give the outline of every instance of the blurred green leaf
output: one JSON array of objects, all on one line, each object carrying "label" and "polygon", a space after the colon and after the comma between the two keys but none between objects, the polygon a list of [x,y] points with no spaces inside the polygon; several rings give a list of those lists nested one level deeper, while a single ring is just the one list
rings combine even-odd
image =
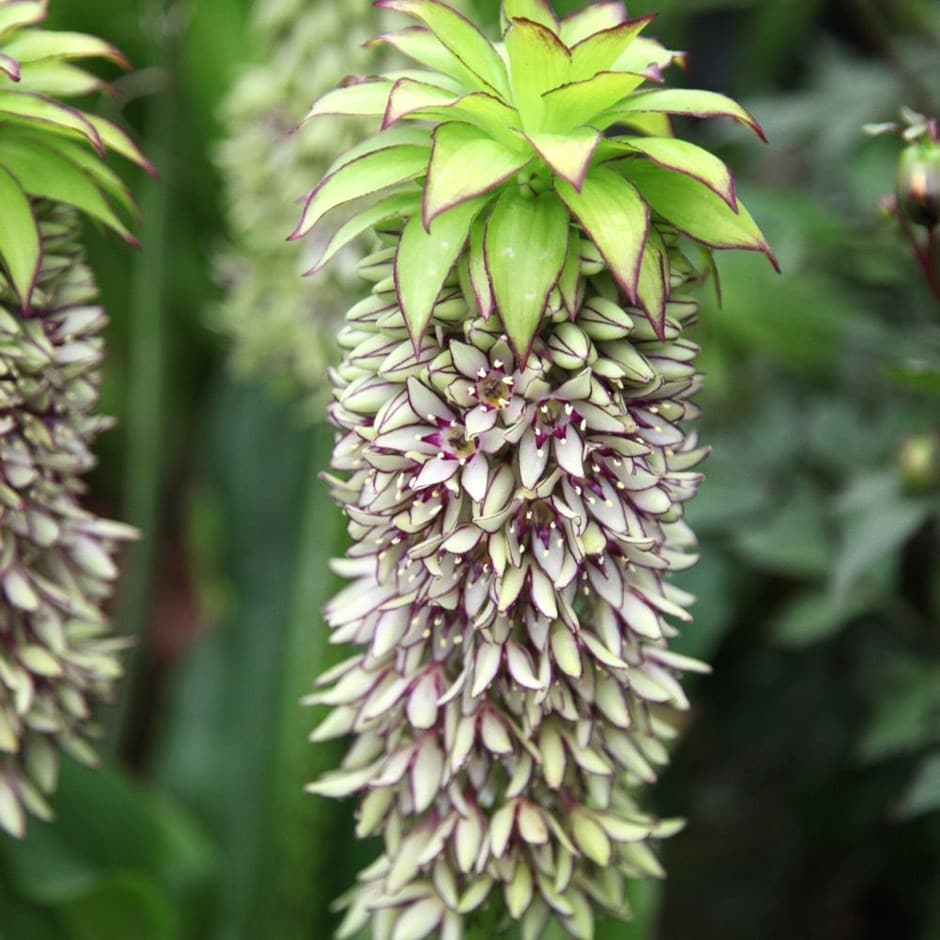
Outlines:
[{"label": "blurred green leaf", "polygon": [[909,819],[940,810],[940,751],[935,751],[922,761],[915,776],[901,799],[898,809],[899,814],[902,818]]},{"label": "blurred green leaf", "polygon": [[842,542],[831,571],[830,588],[833,597],[838,601],[846,596],[859,579],[874,566],[899,549],[923,524],[932,509],[928,502],[906,499],[899,495],[873,503],[849,517],[842,531]]},{"label": "blurred green leaf", "polygon": [[773,637],[781,646],[798,648],[824,641],[837,634],[854,617],[866,608],[865,599],[857,595],[847,599],[844,603],[838,604],[822,590],[813,589],[802,593],[788,603],[781,612],[772,622]]},{"label": "blurred green leaf", "polygon": [[826,513],[825,505],[816,493],[806,487],[801,487],[769,518],[759,516],[750,520],[734,537],[734,544],[737,551],[754,566],[780,574],[791,576],[823,576],[828,570],[832,555],[830,540],[825,529]]},{"label": "blurred green leaf", "polygon": [[59,914],[66,927],[69,940],[126,940],[130,936],[136,940],[171,940],[180,936],[175,913],[168,900],[148,879],[133,874],[120,874],[104,880],[89,893],[60,907]]},{"label": "blurred green leaf", "polygon": [[859,745],[859,757],[865,761],[876,761],[904,754],[940,742],[940,664],[908,659],[900,659],[885,664],[881,683],[872,713],[869,717]]}]

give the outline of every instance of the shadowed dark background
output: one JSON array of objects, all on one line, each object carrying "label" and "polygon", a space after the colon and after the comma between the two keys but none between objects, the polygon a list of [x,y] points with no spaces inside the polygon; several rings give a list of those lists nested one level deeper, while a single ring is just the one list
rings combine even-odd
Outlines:
[{"label": "shadowed dark background", "polygon": [[[771,141],[765,148],[731,125],[682,127],[722,153],[782,262],[782,277],[754,256],[720,258],[725,303],[708,298],[697,333],[707,380],[700,434],[715,447],[689,520],[701,537],[702,561],[682,582],[700,598],[678,648],[714,663],[714,676],[689,682],[693,705],[670,768],[648,799],[654,809],[691,820],[686,831],[663,846],[668,881],[637,887],[635,922],[601,926],[600,940],[939,940],[940,920],[940,313],[894,223],[878,213],[878,198],[892,189],[899,141],[864,136],[862,124],[895,119],[902,104],[940,114],[940,10],[934,0],[666,0],[631,4],[630,14],[661,13],[650,33],[691,55],[689,72],[673,82],[731,93],[755,112]],[[100,465],[92,480],[95,508],[141,526],[146,537],[128,553],[114,616],[120,632],[137,638],[120,702],[104,714],[106,764],[99,774],[66,767],[53,826],[32,822],[25,844],[0,836],[0,939],[5,940],[320,940],[335,922],[328,906],[370,856],[351,836],[352,806],[304,796],[302,784],[339,757],[336,749],[305,742],[317,716],[296,704],[335,652],[327,648],[318,610],[335,586],[326,564],[344,546],[342,524],[315,475],[329,460],[330,433],[304,416],[295,397],[232,374],[226,338],[211,326],[220,296],[213,259],[225,242],[223,181],[213,159],[225,129],[218,110],[239,72],[262,56],[247,0],[51,0],[53,25],[98,33],[126,50],[139,72],[118,80],[118,98],[102,105],[130,122],[163,175],[159,184],[132,179],[144,212],[139,254],[89,230],[91,255],[112,321],[104,405],[121,423],[99,442]],[[495,28],[496,0],[466,2]]]}]

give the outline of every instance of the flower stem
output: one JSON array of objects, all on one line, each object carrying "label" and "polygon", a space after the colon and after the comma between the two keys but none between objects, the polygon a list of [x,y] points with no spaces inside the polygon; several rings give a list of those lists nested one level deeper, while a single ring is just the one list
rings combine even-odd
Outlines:
[{"label": "flower stem", "polygon": [[132,281],[128,361],[128,405],[125,420],[127,447],[125,471],[124,517],[141,531],[140,541],[126,553],[126,573],[116,617],[120,633],[136,643],[136,652],[126,658],[127,674],[116,706],[108,717],[106,751],[112,754],[119,752],[128,734],[142,662],[141,648],[150,612],[152,577],[159,540],[162,497],[162,456],[164,449],[165,286],[168,281],[167,256],[171,202],[171,154],[177,114],[173,95],[166,89],[149,104],[146,138],[149,152],[163,175],[161,181],[147,180],[141,197],[143,251],[135,260]]}]

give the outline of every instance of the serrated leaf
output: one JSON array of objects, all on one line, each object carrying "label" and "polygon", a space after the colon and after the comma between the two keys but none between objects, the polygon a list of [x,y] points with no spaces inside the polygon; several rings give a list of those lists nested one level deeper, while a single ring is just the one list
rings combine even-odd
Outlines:
[{"label": "serrated leaf", "polygon": [[730,248],[763,252],[779,270],[776,260],[763,235],[744,205],[739,203],[737,214],[716,194],[699,182],[681,174],[672,173],[657,166],[639,161],[628,161],[626,172],[651,208],[682,232],[712,248]]},{"label": "serrated leaf", "polygon": [[544,97],[546,108],[544,129],[551,132],[565,132],[573,128],[591,124],[595,116],[606,111],[624,99],[644,81],[644,77],[638,74],[608,71],[600,73],[589,79],[568,84],[546,93]]},{"label": "serrated leaf", "polygon": [[546,111],[543,94],[568,82],[571,59],[570,52],[552,30],[538,23],[523,19],[512,20],[505,36],[505,42],[510,64],[510,76],[514,103],[521,116],[523,128],[530,133],[542,130]]},{"label": "serrated leaf", "polygon": [[41,257],[40,238],[35,218],[28,198],[14,177],[0,166],[0,203],[3,207],[0,217],[0,258],[9,272],[13,285],[24,307],[28,307],[31,291],[37,275]]},{"label": "serrated leaf", "polygon": [[668,89],[643,91],[632,96],[623,103],[621,110],[625,115],[631,112],[673,114],[701,118],[727,117],[749,128],[762,140],[766,140],[761,126],[749,112],[731,98],[715,92],[703,90],[691,90],[674,88]]},{"label": "serrated leaf", "polygon": [[466,242],[471,222],[486,200],[474,200],[460,205],[438,216],[427,231],[420,216],[413,216],[404,227],[395,257],[395,282],[399,301],[413,342],[417,348],[431,318],[433,309],[443,285]]},{"label": "serrated leaf", "polygon": [[0,122],[7,120],[25,123],[39,129],[55,133],[80,136],[88,141],[99,153],[104,154],[105,149],[101,136],[90,119],[74,108],[41,95],[27,92],[0,92]]},{"label": "serrated leaf", "polygon": [[509,94],[508,79],[504,63],[488,39],[472,22],[452,8],[435,0],[377,0],[375,6],[416,17],[423,22],[446,49],[464,66],[485,85],[504,98]]},{"label": "serrated leaf", "polygon": [[703,148],[684,140],[673,138],[645,137],[618,138],[610,143],[615,147],[625,147],[643,154],[662,168],[683,174],[705,185],[719,196],[733,211],[737,212],[737,202],[733,177],[724,162]]},{"label": "serrated leaf", "polygon": [[637,301],[637,286],[649,225],[648,209],[633,185],[608,168],[597,167],[590,171],[580,193],[565,181],[556,179],[555,188],[565,203],[578,220],[586,234],[595,244],[609,267],[611,275],[632,301]]},{"label": "serrated leaf", "polygon": [[527,198],[519,190],[509,190],[500,197],[488,221],[485,236],[485,259],[499,315],[520,363],[524,363],[545,309],[549,294],[558,279],[566,256],[569,234],[569,215],[553,193],[544,193],[534,198]]},{"label": "serrated leaf", "polygon": [[4,51],[22,63],[59,59],[105,58],[126,69],[130,69],[130,64],[121,52],[114,46],[94,36],[78,32],[56,31],[41,29],[23,29],[5,44]]},{"label": "serrated leaf", "polygon": [[290,238],[295,239],[307,234],[326,214],[339,206],[414,178],[422,174],[427,167],[428,149],[420,146],[403,145],[377,150],[344,164],[340,168],[324,177],[308,197],[300,222]]},{"label": "serrated leaf", "polygon": [[601,72],[611,69],[637,37],[655,17],[645,16],[596,32],[580,41],[572,47],[571,82],[588,79]]},{"label": "serrated leaf", "polygon": [[573,46],[593,34],[618,26],[626,20],[626,8],[621,0],[602,0],[602,2],[592,3],[562,20],[560,31],[561,37],[569,46]]},{"label": "serrated leaf", "polygon": [[314,118],[321,116],[381,116],[385,114],[393,84],[389,79],[370,79],[349,84],[331,90],[319,97],[297,127],[301,127]]},{"label": "serrated leaf", "polygon": [[323,269],[336,254],[365,232],[376,227],[381,223],[399,216],[409,216],[419,213],[421,202],[419,193],[397,193],[358,212],[338,229],[330,239],[320,258],[306,273],[314,274]]},{"label": "serrated leaf", "polygon": [[383,129],[388,127],[403,117],[427,108],[446,107],[454,103],[458,96],[447,90],[435,85],[406,78],[396,81],[389,95],[386,108],[383,114]]},{"label": "serrated leaf", "polygon": [[580,127],[565,134],[529,133],[527,138],[541,158],[554,173],[570,183],[576,190],[580,190],[601,136],[600,132],[590,127]]},{"label": "serrated leaf", "polygon": [[11,140],[0,142],[0,162],[18,181],[25,191],[31,195],[74,206],[112,229],[129,243],[136,244],[136,240],[118,216],[92,178],[60,153],[36,142],[24,143]]},{"label": "serrated leaf", "polygon": [[454,206],[490,191],[522,169],[531,159],[531,154],[510,150],[478,129],[462,123],[450,122],[439,126],[435,129],[424,198],[424,218],[426,226],[441,213]]},{"label": "serrated leaf", "polygon": [[15,30],[41,22],[47,16],[48,0],[20,0],[16,3],[7,3],[0,7],[0,42]]}]

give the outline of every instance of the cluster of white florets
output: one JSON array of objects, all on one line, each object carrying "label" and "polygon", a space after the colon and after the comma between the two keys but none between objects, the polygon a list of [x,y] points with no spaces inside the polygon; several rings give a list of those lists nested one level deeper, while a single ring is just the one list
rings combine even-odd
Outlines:
[{"label": "cluster of white florets", "polygon": [[59,749],[86,763],[93,763],[91,709],[94,700],[107,696],[121,669],[115,654],[122,643],[108,636],[103,606],[117,573],[112,559],[116,542],[134,535],[129,527],[102,519],[81,507],[82,477],[94,464],[90,443],[110,422],[96,414],[103,344],[99,334],[106,320],[97,300],[94,283],[77,247],[80,227],[72,212],[37,202],[43,243],[42,269],[26,310],[0,275],[0,753],[0,826],[16,836],[25,832],[26,811],[47,819],[51,814],[45,798],[55,789]]},{"label": "cluster of white florets", "polygon": [[335,643],[353,643],[362,650],[325,675],[311,701],[333,707],[312,738],[357,737],[341,768],[312,786],[314,792],[338,797],[361,793],[358,835],[382,834],[385,851],[347,898],[346,937],[372,919],[376,937],[459,936],[484,902],[501,917],[523,920],[526,936],[535,937],[551,915],[577,937],[591,936],[594,909],[625,913],[625,879],[661,874],[649,842],[677,830],[676,822],[656,819],[638,809],[630,788],[653,781],[672,732],[669,711],[688,707],[676,673],[706,668],[667,649],[673,620],[686,621],[690,597],[666,577],[694,562],[692,535],[681,518],[700,478],[692,469],[704,453],[679,425],[695,415],[695,346],[681,335],[698,308],[681,294],[692,272],[676,251],[664,339],[659,339],[643,314],[627,306],[585,239],[578,301],[572,316],[556,292],[528,358],[517,363],[496,316],[475,318],[471,299],[454,273],[439,297],[431,326],[416,352],[397,302],[389,248],[365,260],[362,272],[375,284],[371,295],[350,310],[341,339],[346,358],[335,373],[331,418],[339,431],[330,486],[348,516],[352,547],[335,568],[351,582],[326,609]]}]

